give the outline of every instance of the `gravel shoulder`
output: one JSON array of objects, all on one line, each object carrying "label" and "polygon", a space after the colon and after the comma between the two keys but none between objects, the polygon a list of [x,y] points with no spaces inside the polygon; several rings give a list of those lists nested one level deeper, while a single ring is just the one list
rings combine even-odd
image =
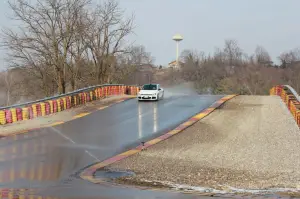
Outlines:
[{"label": "gravel shoulder", "polygon": [[119,183],[140,184],[145,181],[164,182],[222,189],[233,187],[243,189],[288,188],[299,188],[300,182],[300,132],[298,127],[288,110],[279,97],[275,96],[237,96],[225,104],[222,108],[215,111],[207,117],[203,119],[181,133],[142,152],[114,164],[109,169],[126,170],[135,171],[136,175],[132,177],[123,177],[118,180]]},{"label": "gravel shoulder", "polygon": [[101,107],[108,106],[113,104],[119,100],[132,97],[132,96],[125,95],[121,95],[119,96],[113,96],[100,100],[93,101],[83,105],[57,113],[42,117],[35,118],[31,120],[24,121],[20,121],[16,123],[5,125],[0,126],[0,136],[6,136],[20,132],[29,130],[35,128],[39,128],[58,122],[64,122],[72,120],[75,115],[82,113],[94,111]]}]

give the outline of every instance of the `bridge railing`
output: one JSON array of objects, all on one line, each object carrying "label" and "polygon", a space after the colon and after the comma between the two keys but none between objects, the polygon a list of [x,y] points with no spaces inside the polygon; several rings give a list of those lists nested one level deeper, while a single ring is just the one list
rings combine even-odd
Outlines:
[{"label": "bridge railing", "polygon": [[283,101],[287,106],[293,116],[299,127],[300,127],[300,98],[298,94],[291,86],[287,85],[278,85],[270,89],[270,95],[275,95],[280,96]]},{"label": "bridge railing", "polygon": [[92,86],[64,94],[46,98],[38,100],[25,103],[12,105],[13,106],[0,107],[0,125],[11,124],[19,121],[28,120],[32,119],[37,117],[44,116],[63,111],[77,106],[82,105],[88,102],[105,98],[109,96],[116,95],[136,95],[139,90],[139,86],[128,86],[120,84],[106,84],[100,85]]}]

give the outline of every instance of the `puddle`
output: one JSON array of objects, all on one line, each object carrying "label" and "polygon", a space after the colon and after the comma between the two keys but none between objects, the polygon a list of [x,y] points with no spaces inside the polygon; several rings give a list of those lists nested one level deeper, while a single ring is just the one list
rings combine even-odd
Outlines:
[{"label": "puddle", "polygon": [[116,179],[122,177],[128,177],[133,176],[136,174],[133,172],[127,171],[123,171],[107,170],[99,170],[93,175],[97,178],[112,179]]}]

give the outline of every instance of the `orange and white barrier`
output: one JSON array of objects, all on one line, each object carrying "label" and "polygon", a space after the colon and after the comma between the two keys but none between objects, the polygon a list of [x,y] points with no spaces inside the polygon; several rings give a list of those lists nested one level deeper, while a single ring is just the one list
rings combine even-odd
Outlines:
[{"label": "orange and white barrier", "polygon": [[270,95],[275,95],[280,96],[283,101],[286,105],[287,107],[290,111],[298,125],[300,128],[300,103],[298,94],[294,91],[291,87],[282,85],[278,85],[270,89]]},{"label": "orange and white barrier", "polygon": [[[15,123],[19,121],[25,120],[29,120],[37,117],[44,116],[63,111],[86,103],[92,101],[104,98],[109,96],[116,95],[125,95],[123,94],[132,95],[136,95],[139,91],[139,87],[135,86],[115,85],[104,85],[106,86],[101,86],[74,94],[66,95],[64,97],[60,97],[54,98],[50,100],[48,99],[44,101],[40,100],[40,102],[21,106],[12,108],[0,109],[0,125]],[[273,92],[276,93],[275,89]]]},{"label": "orange and white barrier", "polygon": [[2,125],[6,124],[6,120],[5,111],[1,110],[0,111],[0,125]]}]

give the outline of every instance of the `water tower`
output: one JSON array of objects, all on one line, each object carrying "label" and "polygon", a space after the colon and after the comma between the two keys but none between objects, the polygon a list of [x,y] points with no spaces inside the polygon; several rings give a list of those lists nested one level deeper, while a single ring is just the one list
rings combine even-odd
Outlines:
[{"label": "water tower", "polygon": [[173,39],[176,43],[176,64],[178,68],[179,66],[179,42],[183,40],[183,39],[182,35],[178,34],[177,34],[173,36]]}]

